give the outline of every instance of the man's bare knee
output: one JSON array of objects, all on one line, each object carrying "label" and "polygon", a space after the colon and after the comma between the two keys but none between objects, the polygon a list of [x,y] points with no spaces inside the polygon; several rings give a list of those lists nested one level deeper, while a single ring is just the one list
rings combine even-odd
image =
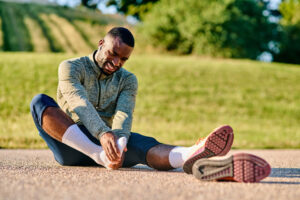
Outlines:
[{"label": "man's bare knee", "polygon": [[69,127],[73,124],[74,124],[73,120],[65,113],[59,108],[55,107],[50,107],[46,108],[42,116],[42,127],[49,135],[58,140],[61,141],[63,135],[67,129]]}]

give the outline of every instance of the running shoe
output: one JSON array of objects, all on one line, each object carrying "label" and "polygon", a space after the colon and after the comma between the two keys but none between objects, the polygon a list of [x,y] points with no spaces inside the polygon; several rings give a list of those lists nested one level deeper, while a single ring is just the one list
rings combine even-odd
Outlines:
[{"label": "running shoe", "polygon": [[193,165],[192,170],[194,176],[198,179],[204,181],[209,181],[213,180],[222,181],[247,182],[250,183],[254,182],[258,182],[268,176],[271,172],[271,168],[269,164],[263,159],[257,156],[251,154],[245,153],[237,153],[226,158],[222,157],[217,158],[203,159],[199,160]]},{"label": "running shoe", "polygon": [[233,141],[234,136],[233,134],[233,130],[230,126],[226,125],[224,125],[218,128],[217,128],[205,138],[203,139],[198,140],[195,146],[195,150],[192,154],[185,162],[183,166],[183,171],[191,175],[192,171],[192,167],[195,162],[200,159],[213,157],[214,156],[222,156],[227,154],[231,148]]}]

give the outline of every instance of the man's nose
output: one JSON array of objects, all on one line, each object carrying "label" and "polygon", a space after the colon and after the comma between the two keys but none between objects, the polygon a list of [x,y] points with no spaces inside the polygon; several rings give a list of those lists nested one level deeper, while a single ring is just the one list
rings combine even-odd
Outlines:
[{"label": "man's nose", "polygon": [[120,59],[117,57],[114,57],[113,60],[114,67],[115,66],[119,67],[120,63]]}]

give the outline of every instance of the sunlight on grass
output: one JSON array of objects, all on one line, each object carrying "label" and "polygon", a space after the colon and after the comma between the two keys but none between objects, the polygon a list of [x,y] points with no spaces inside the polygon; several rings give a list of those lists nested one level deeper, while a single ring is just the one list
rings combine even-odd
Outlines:
[{"label": "sunlight on grass", "polygon": [[54,38],[58,42],[65,52],[70,53],[74,53],[74,51],[68,40],[61,30],[59,26],[53,22],[49,16],[45,14],[41,14],[40,17],[47,25],[50,29]]},{"label": "sunlight on grass", "polygon": [[93,44],[95,47],[96,50],[97,46],[97,45],[100,39],[104,37],[106,33],[106,29],[105,26],[100,25],[96,24],[92,24],[88,22],[84,21],[76,20],[74,22],[87,36],[91,44]]},{"label": "sunlight on grass", "polygon": [[59,27],[60,25],[61,30],[66,37],[66,39],[68,39],[70,44],[73,48],[75,51],[75,53],[83,52],[84,53],[89,53],[92,49],[88,46],[84,40],[72,24],[71,24],[65,19],[56,15],[52,14],[51,13],[50,17]]},{"label": "sunlight on grass", "polygon": [[37,22],[32,19],[28,17],[25,18],[25,23],[29,31],[31,39],[34,49],[35,52],[48,52],[50,49],[48,41],[45,37],[43,33],[41,28]]}]

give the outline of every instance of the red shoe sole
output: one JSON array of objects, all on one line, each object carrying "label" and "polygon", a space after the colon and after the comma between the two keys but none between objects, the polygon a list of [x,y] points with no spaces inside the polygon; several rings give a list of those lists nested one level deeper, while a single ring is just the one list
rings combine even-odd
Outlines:
[{"label": "red shoe sole", "polygon": [[231,148],[233,141],[234,136],[233,134],[233,130],[230,126],[226,125],[220,127],[216,129],[211,133],[207,136],[207,139],[203,147],[198,150],[184,163],[183,168],[184,172],[191,174],[192,172],[192,167],[195,162],[200,159],[213,157],[214,156],[219,156],[226,155],[229,151]]},{"label": "red shoe sole", "polygon": [[269,164],[263,159],[254,155],[245,153],[240,153],[229,157],[222,160],[206,159],[200,160],[195,163],[193,167],[193,174],[200,180],[207,180],[205,181],[214,180],[226,181],[245,182],[258,182],[268,176],[271,172],[271,168]]}]

